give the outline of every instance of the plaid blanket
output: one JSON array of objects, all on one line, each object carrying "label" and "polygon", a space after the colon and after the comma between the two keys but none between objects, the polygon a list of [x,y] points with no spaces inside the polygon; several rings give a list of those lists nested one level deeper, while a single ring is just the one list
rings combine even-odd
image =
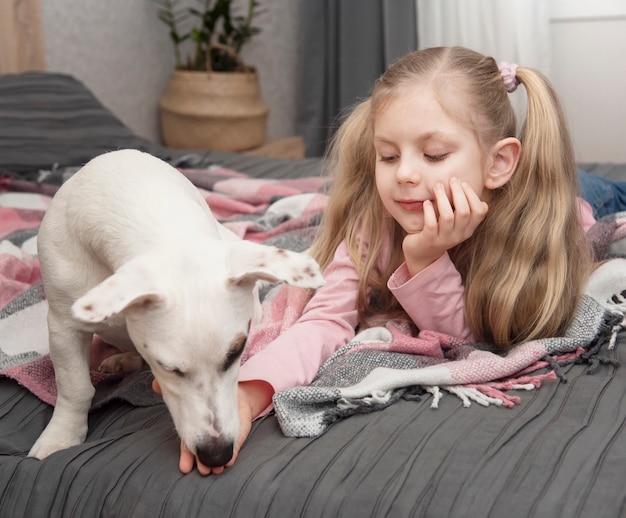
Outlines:
[{"label": "plaid blanket", "polygon": [[[38,228],[52,197],[61,184],[74,174],[78,168],[63,168],[52,171],[42,171],[37,179],[28,181],[10,176],[0,177],[0,338],[0,375],[13,378],[47,403],[54,404],[57,399],[54,372],[48,353],[48,337],[46,321],[47,307],[37,258],[36,239]],[[316,177],[287,180],[253,179],[239,172],[217,166],[198,169],[179,169],[201,192],[218,220],[242,238],[296,251],[303,251],[310,246],[327,199],[320,191],[327,179]],[[95,337],[92,349],[92,380],[97,387],[94,408],[114,399],[121,399],[137,405],[151,405],[163,402],[150,388],[152,377],[147,368],[123,379],[115,375],[106,375],[97,371],[97,367],[104,358],[116,351]]]},{"label": "plaid blanket", "polygon": [[[408,330],[391,324],[363,331],[326,361],[310,386],[290,388],[274,395],[274,408],[283,433],[290,436],[317,436],[337,420],[354,414],[379,410],[402,398],[417,398],[426,393],[432,394],[432,406],[436,407],[444,391],[454,394],[467,406],[473,401],[483,405],[514,406],[521,398],[510,394],[510,390],[528,390],[540,387],[543,381],[558,378],[558,363],[586,361],[593,366],[604,360],[598,353],[600,344],[613,340],[621,328],[626,310],[626,260],[618,259],[605,263],[591,278],[587,292],[566,335],[522,344],[503,355],[487,344],[465,343],[454,337],[424,329],[415,337]],[[37,229],[54,191],[76,170],[62,170],[43,176],[43,181],[29,182],[7,178],[0,179],[0,337],[0,374],[15,379],[44,401],[54,405],[56,394],[53,369],[47,351],[46,306],[36,254]],[[298,180],[253,180],[238,172],[218,167],[203,169],[180,169],[204,195],[219,220],[243,238],[298,251],[304,250],[310,246],[327,198],[319,192],[325,181],[318,177]],[[307,300],[305,290],[286,286],[273,286],[264,292],[263,320],[252,328],[242,362],[259,351],[281,332],[297,320]],[[163,401],[150,390],[152,376],[147,368],[124,378],[98,373],[95,367],[114,350],[96,338],[92,350],[92,379],[97,387],[94,408],[118,398],[136,405],[159,404]],[[626,257],[626,212],[602,218],[590,231],[598,259]]]},{"label": "plaid blanket", "polygon": [[[490,344],[466,343],[452,336],[423,329],[416,337],[407,329],[390,324],[365,330],[340,349],[323,364],[310,386],[289,388],[275,394],[273,400],[276,415],[284,435],[296,437],[309,437],[321,435],[333,422],[357,413],[367,413],[383,409],[402,398],[418,398],[425,393],[432,393],[432,407],[436,408],[444,390],[459,397],[465,407],[473,401],[484,406],[492,405],[510,407],[521,402],[520,397],[508,393],[513,390],[530,390],[540,387],[543,381],[556,379],[559,365],[571,362],[589,362],[590,372],[602,362],[611,361],[598,354],[600,346],[608,341],[613,348],[618,332],[623,328],[626,309],[626,261],[623,257],[626,232],[626,212],[606,216],[589,230],[598,260],[614,258],[598,268],[590,278],[586,292],[568,330],[564,336],[531,341],[519,345],[504,354]],[[258,329],[253,329],[249,353],[253,354],[296,321],[305,301],[297,288],[279,287],[264,302],[264,320]],[[289,308],[286,319],[279,317]]]}]

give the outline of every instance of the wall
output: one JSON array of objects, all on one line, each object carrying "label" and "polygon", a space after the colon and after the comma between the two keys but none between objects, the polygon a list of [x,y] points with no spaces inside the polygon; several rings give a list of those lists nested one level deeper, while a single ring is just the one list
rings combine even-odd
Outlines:
[{"label": "wall", "polygon": [[[156,16],[157,4],[154,0],[46,0],[41,3],[47,70],[72,74],[88,86],[106,107],[112,110],[124,123],[140,135],[154,141],[160,141],[158,118],[158,99],[166,88],[170,72],[174,66],[173,48],[166,27]],[[263,29],[242,53],[244,60],[258,68],[264,98],[270,107],[268,126],[268,137],[295,135],[295,77],[297,14],[298,3],[291,0],[260,0],[265,9],[256,22]],[[247,5],[245,0],[236,0],[236,4]]]},{"label": "wall", "polygon": [[[165,26],[157,19],[155,0],[47,0],[41,2],[47,69],[73,74],[87,84],[100,100],[137,133],[153,140],[159,139],[157,102],[166,85],[174,60],[171,44]],[[564,102],[575,142],[579,161],[626,161],[626,147],[624,125],[626,118],[626,65],[623,54],[626,49],[626,0],[548,0],[551,9],[550,76]],[[261,0],[267,11],[257,20],[264,30],[242,53],[246,61],[258,67],[264,98],[270,106],[268,136],[275,137],[295,134],[298,7],[297,0]]]},{"label": "wall", "polygon": [[583,162],[603,161],[626,162],[626,62],[624,55],[626,48],[626,0],[551,0],[551,78],[561,97],[568,115],[578,159]]}]

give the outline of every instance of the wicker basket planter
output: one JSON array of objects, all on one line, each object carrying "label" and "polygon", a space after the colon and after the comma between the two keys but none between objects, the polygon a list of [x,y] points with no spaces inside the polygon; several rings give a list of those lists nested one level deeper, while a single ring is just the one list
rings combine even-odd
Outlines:
[{"label": "wicker basket planter", "polygon": [[242,151],[258,147],[264,143],[269,109],[262,97],[257,72],[253,70],[242,72],[186,71],[177,70],[172,73],[169,84],[159,103],[162,134],[164,142],[168,147],[187,149],[203,149],[237,151]]}]

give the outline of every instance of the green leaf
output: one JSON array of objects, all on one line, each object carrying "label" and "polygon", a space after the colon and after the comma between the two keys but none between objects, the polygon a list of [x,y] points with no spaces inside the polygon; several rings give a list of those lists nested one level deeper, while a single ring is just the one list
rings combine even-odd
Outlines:
[{"label": "green leaf", "polygon": [[[252,37],[261,32],[260,28],[252,25],[253,18],[263,11],[260,7],[260,2],[256,0],[249,0],[245,14],[232,13],[232,0],[195,0],[190,7],[189,0],[154,0],[158,7],[157,16],[169,29],[169,34],[174,46],[177,68],[183,68],[179,45],[189,39],[195,44],[191,55],[187,55],[184,61],[186,69],[205,70],[207,66],[206,59],[209,46],[217,42],[230,46],[237,54]],[[235,70],[239,64],[229,53],[220,50],[211,52],[210,57],[213,69],[226,71]]]}]

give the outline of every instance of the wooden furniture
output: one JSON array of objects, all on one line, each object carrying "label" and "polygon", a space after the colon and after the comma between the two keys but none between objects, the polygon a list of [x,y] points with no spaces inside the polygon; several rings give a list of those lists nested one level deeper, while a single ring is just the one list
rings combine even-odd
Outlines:
[{"label": "wooden furniture", "polygon": [[40,0],[0,0],[0,74],[15,73],[33,70],[45,70],[44,45],[40,9]]},{"label": "wooden furniture", "polygon": [[299,136],[288,137],[270,140],[261,146],[244,152],[246,154],[256,156],[292,159],[302,159],[305,155],[304,139]]}]

